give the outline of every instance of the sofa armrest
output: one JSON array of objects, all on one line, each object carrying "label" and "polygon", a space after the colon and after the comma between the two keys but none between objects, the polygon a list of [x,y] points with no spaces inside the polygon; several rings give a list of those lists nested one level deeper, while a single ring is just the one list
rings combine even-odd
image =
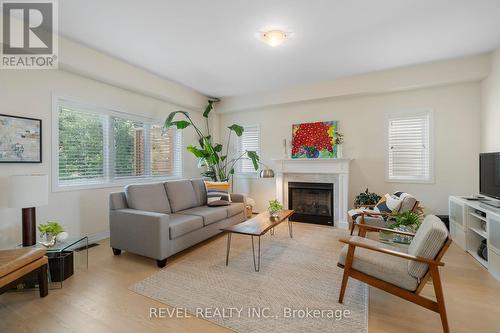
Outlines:
[{"label": "sofa armrest", "polygon": [[244,194],[235,193],[231,193],[231,201],[235,202],[246,203],[246,199],[248,197]]},{"label": "sofa armrest", "polygon": [[110,225],[110,244],[112,248],[126,250],[138,254],[159,260],[166,259],[169,255],[170,246],[169,241],[169,229],[170,219],[169,215],[160,213],[130,209],[119,209],[110,211],[109,221]]}]

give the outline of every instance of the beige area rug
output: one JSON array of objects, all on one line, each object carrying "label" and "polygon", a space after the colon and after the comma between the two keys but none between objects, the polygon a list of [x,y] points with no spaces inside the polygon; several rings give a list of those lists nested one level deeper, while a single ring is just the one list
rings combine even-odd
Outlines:
[{"label": "beige area rug", "polygon": [[194,316],[203,318],[238,332],[367,332],[368,322],[368,289],[366,285],[350,278],[343,305],[337,303],[343,270],[336,266],[341,245],[337,239],[345,236],[347,232],[329,227],[294,223],[294,238],[290,240],[286,223],[282,223],[276,230],[275,235],[267,234],[261,238],[262,253],[260,273],[254,271],[250,236],[233,234],[231,248],[229,266],[225,267],[226,237],[219,237],[196,249],[183,255],[152,276],[131,286],[131,290],[166,304],[180,309]]}]

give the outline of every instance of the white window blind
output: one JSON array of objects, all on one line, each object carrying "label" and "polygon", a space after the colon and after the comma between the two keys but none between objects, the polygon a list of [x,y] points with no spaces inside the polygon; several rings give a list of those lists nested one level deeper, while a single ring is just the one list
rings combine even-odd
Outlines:
[{"label": "white window blind", "polygon": [[164,130],[160,122],[151,119],[105,110],[93,110],[89,108],[81,108],[72,103],[66,103],[59,101],[54,116],[54,144],[58,146],[54,151],[53,161],[55,166],[53,177],[55,189],[71,186],[85,187],[106,184],[120,184],[129,182],[133,179],[143,180],[158,177],[182,177],[182,167],[181,132],[174,129]]},{"label": "white window blind", "polygon": [[432,181],[433,176],[432,163],[431,130],[432,126],[431,121],[432,119],[430,110],[421,112],[407,113],[389,115],[387,118],[387,130],[386,175],[387,180],[392,181],[405,181],[428,182]]},{"label": "white window blind", "polygon": [[151,174],[154,176],[181,176],[180,172],[182,169],[181,146],[181,132],[173,129],[166,131],[164,130],[162,125],[153,125],[151,128]]},{"label": "white window blind", "polygon": [[76,182],[87,180],[90,182],[102,182],[105,176],[104,163],[104,132],[103,119],[100,115],[91,113],[79,112],[64,107],[60,107],[58,116],[59,122],[58,129],[59,133],[58,152],[58,178],[60,182]]},{"label": "white window blind", "polygon": [[[258,155],[260,152],[260,130],[259,126],[256,125],[252,126],[244,126],[244,131],[242,135],[239,139],[239,147],[240,155],[246,151],[256,151]],[[248,158],[242,158],[239,163],[239,173],[253,173],[257,172],[254,167],[252,161]]]}]

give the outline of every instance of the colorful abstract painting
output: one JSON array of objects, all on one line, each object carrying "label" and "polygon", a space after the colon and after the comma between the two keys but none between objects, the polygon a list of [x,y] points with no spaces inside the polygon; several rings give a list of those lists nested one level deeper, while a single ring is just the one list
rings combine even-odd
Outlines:
[{"label": "colorful abstract painting", "polygon": [[335,134],[337,130],[337,121],[326,121],[322,122],[295,124],[292,127],[292,158],[337,158],[337,148],[335,144]]}]

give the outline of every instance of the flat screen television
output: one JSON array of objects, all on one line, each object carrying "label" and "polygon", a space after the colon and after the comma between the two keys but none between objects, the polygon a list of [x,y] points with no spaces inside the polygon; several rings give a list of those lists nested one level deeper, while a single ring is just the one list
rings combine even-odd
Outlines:
[{"label": "flat screen television", "polygon": [[[500,200],[500,152],[496,153],[480,153],[480,194],[495,199]],[[485,202],[488,202],[487,197]]]}]

